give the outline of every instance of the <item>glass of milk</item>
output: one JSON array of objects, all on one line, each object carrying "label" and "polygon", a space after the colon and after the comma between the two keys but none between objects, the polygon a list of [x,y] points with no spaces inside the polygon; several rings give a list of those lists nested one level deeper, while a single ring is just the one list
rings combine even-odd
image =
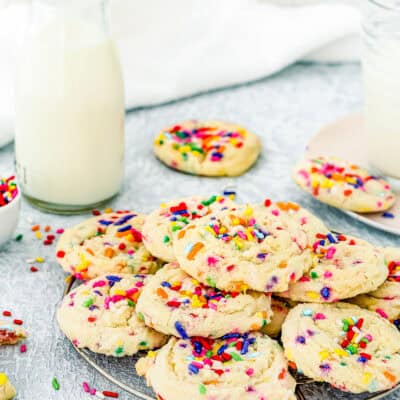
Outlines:
[{"label": "glass of milk", "polygon": [[124,99],[122,74],[115,46],[108,33],[106,21],[106,2],[102,0],[33,0],[31,17],[24,44],[21,50],[16,82],[16,127],[15,152],[18,178],[24,196],[34,205],[45,211],[60,213],[76,213],[98,207],[117,194],[122,184],[124,169]]},{"label": "glass of milk", "polygon": [[364,120],[369,161],[372,167],[378,172],[393,178],[400,179],[400,0],[366,0],[365,15],[363,25],[364,46],[363,51],[363,71],[365,100],[364,111]]}]

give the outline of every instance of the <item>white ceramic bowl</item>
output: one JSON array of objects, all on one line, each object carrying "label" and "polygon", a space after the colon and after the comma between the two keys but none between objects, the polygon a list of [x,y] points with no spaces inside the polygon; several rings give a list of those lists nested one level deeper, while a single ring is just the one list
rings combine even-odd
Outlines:
[{"label": "white ceramic bowl", "polygon": [[16,229],[19,220],[21,204],[21,195],[19,191],[17,195],[9,204],[0,208],[0,248],[12,237]]}]

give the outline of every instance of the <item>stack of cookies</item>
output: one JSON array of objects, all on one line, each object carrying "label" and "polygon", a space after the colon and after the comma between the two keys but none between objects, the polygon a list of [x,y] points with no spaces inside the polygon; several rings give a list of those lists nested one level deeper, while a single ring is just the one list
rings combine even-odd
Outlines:
[{"label": "stack of cookies", "polygon": [[[85,282],[66,296],[57,312],[60,327],[76,346],[111,356],[133,355],[141,350],[151,350],[136,365],[137,373],[145,376],[160,400],[245,400],[295,400],[295,382],[287,367],[351,393],[375,392],[391,388],[400,381],[400,334],[391,320],[398,320],[397,301],[387,302],[386,296],[396,296],[400,260],[392,249],[384,251],[360,239],[329,230],[321,220],[294,203],[274,203],[268,200],[261,204],[238,205],[231,199],[219,195],[206,198],[194,196],[165,204],[147,216],[127,211],[99,215],[65,232],[58,243],[57,258],[64,269]],[[277,337],[282,329],[282,346],[271,337]]]}]

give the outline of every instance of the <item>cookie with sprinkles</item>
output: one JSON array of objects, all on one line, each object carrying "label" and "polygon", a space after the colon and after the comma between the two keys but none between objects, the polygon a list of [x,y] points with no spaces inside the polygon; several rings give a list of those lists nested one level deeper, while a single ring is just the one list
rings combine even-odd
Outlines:
[{"label": "cookie with sprinkles", "polygon": [[296,400],[294,393],[296,383],[288,371],[287,364],[280,345],[266,335],[258,333],[245,334],[231,333],[217,340],[201,338],[181,339],[171,338],[167,345],[156,352],[150,352],[148,356],[139,360],[135,367],[139,375],[145,375],[148,385],[152,386],[159,399],[168,400]]},{"label": "cookie with sprinkles", "polygon": [[162,130],[154,140],[154,151],[156,156],[167,165],[177,170],[196,175],[213,176],[234,176],[241,175],[253,165],[259,156],[261,145],[259,138],[253,133],[238,125],[229,122],[188,120]]},{"label": "cookie with sprinkles", "polygon": [[89,219],[71,228],[65,230],[61,236],[57,245],[56,256],[57,260],[64,270],[70,273],[79,279],[86,280],[108,273],[155,273],[162,263],[148,252],[143,244],[142,229],[144,221],[144,215],[128,211],[118,211],[111,213],[106,213]]},{"label": "cookie with sprinkles", "polygon": [[387,279],[388,272],[382,250],[361,239],[341,234],[329,232],[328,234],[319,233],[315,235],[312,246],[313,262],[311,268],[296,282],[291,283],[287,292],[280,295],[296,301],[307,302],[333,302],[351,297],[374,290],[380,286]]},{"label": "cookie with sprinkles", "polygon": [[144,319],[146,325],[152,327],[158,331],[166,334],[184,338],[198,336],[217,338],[231,332],[244,333],[250,331],[257,331],[267,325],[271,318],[270,295],[259,292],[248,291],[244,293],[238,292],[226,292],[204,285],[184,272],[177,263],[172,263],[165,266],[149,279],[137,304],[136,310]]},{"label": "cookie with sprinkles", "polygon": [[400,248],[384,248],[385,260],[389,275],[385,282],[377,289],[368,293],[360,295],[352,299],[349,299],[349,302],[359,305],[360,307],[375,311],[383,317],[388,319],[394,322],[396,326],[400,327]]},{"label": "cookie with sprinkles", "polygon": [[0,373],[0,399],[3,400],[9,400],[13,399],[16,395],[16,393],[15,389],[9,380],[6,374],[1,372]]},{"label": "cookie with sprinkles", "polygon": [[297,303],[281,298],[272,295],[271,302],[272,316],[271,320],[267,325],[262,328],[262,332],[267,334],[269,336],[274,337],[278,337],[281,331],[282,326],[291,308],[293,308]]},{"label": "cookie with sprinkles", "polygon": [[290,282],[294,282],[302,276],[304,272],[310,269],[312,262],[310,232],[306,226],[314,223],[312,216],[301,224],[297,217],[293,217],[286,211],[281,212],[277,205],[267,202],[263,205],[243,205],[206,216],[201,219],[192,222],[179,232],[174,241],[174,250],[181,268],[206,285],[229,291],[241,291],[247,288],[263,292],[281,292],[287,290]]},{"label": "cookie with sprinkles", "polygon": [[141,318],[136,314],[135,309],[138,299],[147,280],[147,275],[137,275],[119,274],[117,275],[106,275],[87,281],[70,292],[63,300],[57,311],[57,318],[60,328],[69,339],[79,348],[87,348],[94,352],[117,357],[132,355],[141,350],[146,350],[160,347],[166,342],[167,337],[146,326]]},{"label": "cookie with sprinkles", "polygon": [[384,391],[393,387],[400,381],[400,335],[395,326],[375,313],[347,303],[323,304],[300,304],[290,311],[282,327],[282,340],[286,356],[289,360],[291,365],[296,366],[299,372],[317,381],[326,382],[343,391],[355,393]]},{"label": "cookie with sprinkles", "polygon": [[389,209],[395,203],[395,196],[388,182],[379,177],[372,175],[367,171],[358,166],[346,161],[332,157],[319,157],[304,159],[295,166],[293,173],[293,179],[302,189],[317,199],[332,206],[360,213],[366,213],[382,211]]},{"label": "cookie with sprinkles", "polygon": [[18,325],[14,323],[5,321],[0,321],[0,345],[13,345],[18,343],[27,337],[27,332],[22,328]]},{"label": "cookie with sprinkles", "polygon": [[164,203],[157,209],[145,217],[145,221],[143,227],[143,241],[145,246],[151,254],[163,260],[170,262],[176,260],[172,244],[175,236],[178,232],[192,221],[209,214],[214,211],[218,211],[234,205],[233,201],[228,198],[217,195],[213,195],[208,197],[193,196]]}]

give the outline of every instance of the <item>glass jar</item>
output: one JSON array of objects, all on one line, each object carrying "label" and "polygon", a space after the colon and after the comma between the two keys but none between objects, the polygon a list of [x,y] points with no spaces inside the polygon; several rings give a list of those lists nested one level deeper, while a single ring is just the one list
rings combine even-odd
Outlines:
[{"label": "glass jar", "polygon": [[364,11],[363,30],[363,69],[364,91],[364,120],[369,162],[376,171],[389,177],[400,179],[400,0],[368,0]]},{"label": "glass jar", "polygon": [[109,35],[106,20],[106,0],[33,0],[30,22],[20,56],[16,82],[16,121],[15,154],[18,178],[23,195],[34,205],[46,211],[60,213],[76,213],[96,208],[117,194],[122,184],[124,168],[124,100],[122,75],[116,49]]}]

